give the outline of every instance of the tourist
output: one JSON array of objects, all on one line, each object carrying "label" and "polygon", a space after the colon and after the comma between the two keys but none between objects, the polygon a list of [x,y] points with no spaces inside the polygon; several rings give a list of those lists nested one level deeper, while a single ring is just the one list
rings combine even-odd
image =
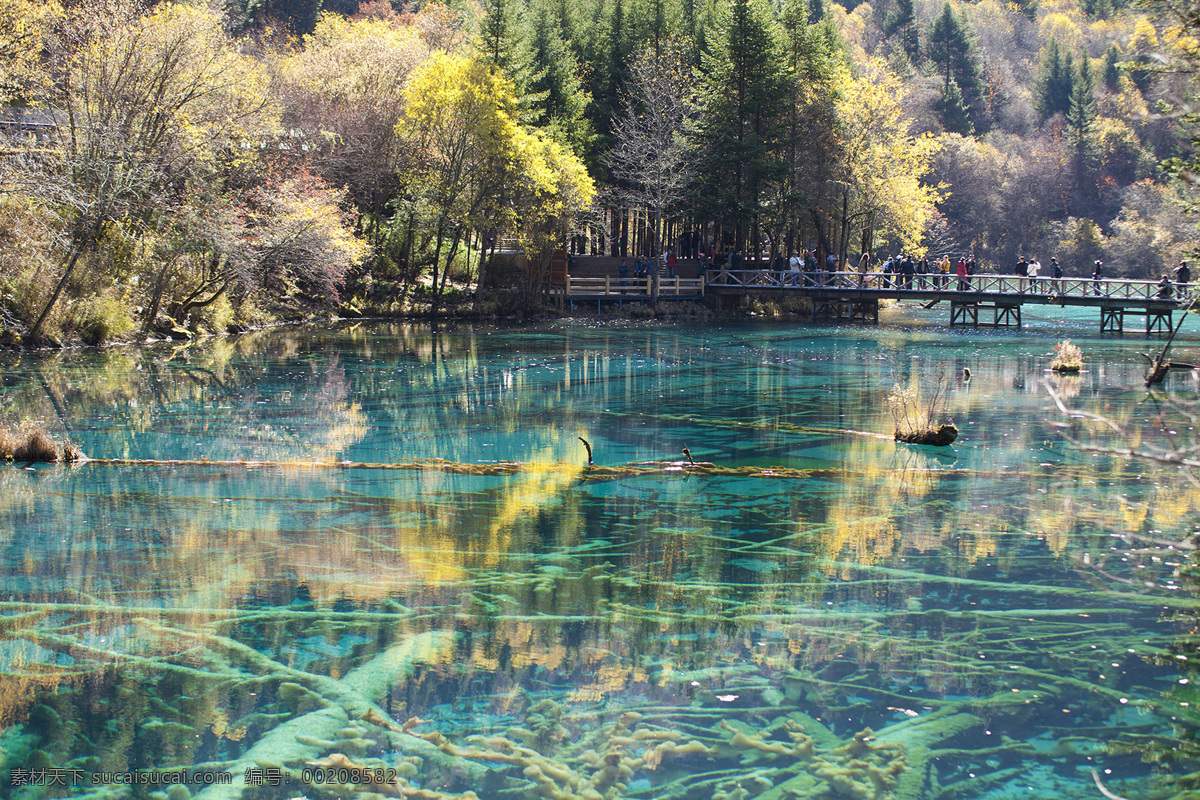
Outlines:
[{"label": "tourist", "polygon": [[1063,272],[1055,257],[1052,257],[1050,262],[1052,291],[1056,295],[1061,292],[1061,286],[1060,282],[1063,275]]},{"label": "tourist", "polygon": [[797,251],[793,250],[788,261],[788,268],[790,273],[789,278],[789,286],[800,286],[800,275],[802,268],[802,260]]},{"label": "tourist", "polygon": [[960,257],[956,266],[956,272],[958,279],[958,291],[966,291],[970,289],[970,282],[968,276],[967,264],[965,259]]},{"label": "tourist", "polygon": [[938,288],[946,291],[949,287],[949,276],[951,268],[951,258],[947,255],[943,255],[942,259],[938,263],[938,267],[941,274],[939,275],[940,284]]},{"label": "tourist", "polygon": [[1029,278],[1029,291],[1036,293],[1037,289],[1036,288],[1041,266],[1040,261],[1034,259],[1029,262],[1027,269],[1027,273]]},{"label": "tourist", "polygon": [[916,272],[915,263],[911,254],[906,254],[902,256],[901,267],[904,279],[904,288],[911,290],[913,287],[913,280]]},{"label": "tourist", "polygon": [[861,256],[858,267],[859,276],[858,281],[858,286],[861,287],[865,286],[866,282],[866,275],[869,270],[871,257],[869,251],[863,253]]},{"label": "tourist", "polygon": [[1018,288],[1018,292],[1024,292],[1026,288],[1026,279],[1028,276],[1028,263],[1025,257],[1022,255],[1016,265],[1013,273],[1018,277],[1017,284]]},{"label": "tourist", "polygon": [[674,251],[667,249],[665,257],[666,274],[668,278],[675,278],[677,275],[677,257]]},{"label": "tourist", "polygon": [[1160,299],[1168,299],[1172,298],[1173,292],[1173,286],[1171,281],[1167,274],[1164,273],[1161,277],[1159,284],[1158,283],[1159,288],[1155,296]]},{"label": "tourist", "polygon": [[916,263],[916,268],[919,284],[919,288],[923,290],[927,289],[927,275],[929,272],[929,264],[927,256],[922,256]]},{"label": "tourist", "polygon": [[630,273],[630,267],[626,258],[622,258],[618,271],[619,275],[619,284],[621,288],[621,294],[624,295],[628,284],[628,280]]},{"label": "tourist", "polygon": [[1180,261],[1178,265],[1174,270],[1174,277],[1178,287],[1178,293],[1181,298],[1185,296],[1187,292],[1187,286],[1190,281],[1190,271],[1185,261]]},{"label": "tourist", "polygon": [[1101,295],[1101,282],[1103,275],[1103,262],[1098,259],[1094,261],[1094,269],[1092,275],[1094,293],[1097,297]]}]

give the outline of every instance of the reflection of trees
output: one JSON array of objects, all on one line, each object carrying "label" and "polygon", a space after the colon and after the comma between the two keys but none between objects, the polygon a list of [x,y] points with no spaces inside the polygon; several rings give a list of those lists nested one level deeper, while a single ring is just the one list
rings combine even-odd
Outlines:
[{"label": "reflection of trees", "polygon": [[[1149,591],[1160,585],[1194,599],[1200,587],[1200,557],[1197,550],[1196,513],[1193,503],[1200,446],[1194,427],[1200,416],[1200,404],[1173,396],[1148,395],[1143,417],[1118,421],[1103,413],[1066,407],[1064,395],[1055,393],[1058,407],[1075,422],[1069,438],[1081,449],[1113,460],[1137,472],[1138,491],[1120,500],[1129,532],[1120,537],[1119,546],[1084,555],[1079,567],[1092,584],[1122,583],[1132,591]],[[1138,752],[1146,761],[1168,765],[1172,770],[1161,778],[1167,789],[1184,798],[1200,788],[1200,694],[1195,687],[1200,675],[1200,617],[1193,602],[1176,605],[1169,617],[1177,629],[1176,637],[1161,651],[1147,657],[1176,674],[1171,686],[1153,705],[1158,713],[1170,720],[1173,735],[1167,736],[1157,731],[1133,732],[1115,745],[1124,752]]]}]

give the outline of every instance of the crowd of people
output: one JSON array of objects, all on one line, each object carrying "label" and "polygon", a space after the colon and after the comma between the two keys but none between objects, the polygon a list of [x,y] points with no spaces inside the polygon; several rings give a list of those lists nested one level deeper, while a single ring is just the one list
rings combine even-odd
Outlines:
[{"label": "crowd of people", "polygon": [[[909,290],[945,290],[972,291],[978,266],[973,254],[959,255],[956,260],[947,255],[938,258],[902,253],[890,256],[878,264],[870,252],[864,252],[856,259],[851,258],[850,270],[858,273],[858,284]],[[813,249],[793,250],[788,258],[778,251],[769,262],[768,270],[777,273],[781,286],[828,286],[840,265],[837,255],[829,254],[823,263]],[[1055,257],[1051,257],[1047,265],[1021,255],[1014,268],[1018,293],[1057,295],[1062,291],[1063,269]],[[678,255],[673,249],[667,249],[655,262],[646,257],[637,257],[632,268],[624,258],[618,270],[623,286],[629,277],[648,278],[658,269],[658,275],[673,278],[678,275]],[[1162,274],[1155,296],[1162,299],[1182,298],[1187,294],[1190,284],[1190,270],[1185,261],[1180,261],[1170,275]],[[738,271],[746,268],[742,250],[731,249],[715,260],[700,249],[694,251],[699,276],[714,268]],[[1104,263],[1098,259],[1093,262],[1091,278],[1093,292],[1097,296],[1103,295]]]}]

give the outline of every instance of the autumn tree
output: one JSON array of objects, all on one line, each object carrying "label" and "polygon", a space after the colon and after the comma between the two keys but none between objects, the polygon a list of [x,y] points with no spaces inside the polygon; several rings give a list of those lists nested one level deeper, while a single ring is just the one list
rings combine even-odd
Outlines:
[{"label": "autumn tree", "polygon": [[57,1],[43,2],[39,0],[0,0],[0,104],[5,104],[14,98],[22,97],[35,101],[48,86],[50,77],[42,56],[52,30],[62,18],[63,10]]},{"label": "autumn tree", "polygon": [[[435,299],[445,285],[446,271],[472,232],[477,233],[480,246],[480,292],[486,287],[485,248],[503,232],[538,231],[527,238],[540,246],[551,234],[544,231],[561,229],[566,223],[548,224],[547,219],[571,217],[574,207],[563,198],[552,199],[550,185],[590,203],[592,188],[582,164],[575,157],[524,128],[519,122],[513,84],[487,64],[464,56],[437,52],[413,74],[405,88],[406,112],[397,124],[397,134],[405,144],[397,168],[405,184],[405,197],[401,205],[415,225],[421,226],[424,247],[433,246],[432,265]],[[582,176],[564,188],[563,171]]]},{"label": "autumn tree", "polygon": [[929,136],[912,136],[897,98],[900,94],[898,80],[882,64],[872,63],[865,75],[845,77],[845,89],[838,105],[838,140],[841,167],[836,198],[826,209],[826,213],[840,224],[840,259],[845,262],[851,229],[867,222],[882,236],[899,241],[908,252],[917,250],[934,213],[939,195],[936,188],[923,182],[938,148],[938,142]]},{"label": "autumn tree", "polygon": [[201,7],[164,4],[142,18],[131,5],[108,5],[76,18],[63,38],[64,49],[59,52],[59,94],[50,101],[62,120],[60,148],[54,155],[18,154],[7,162],[12,181],[56,216],[63,258],[61,274],[30,328],[31,338],[37,339],[82,259],[106,239],[121,237],[134,244],[158,223],[159,216],[187,202],[190,185],[207,180],[274,120],[265,75],[224,37],[217,16]]},{"label": "autumn tree", "polygon": [[284,105],[284,123],[288,130],[300,132],[305,148],[289,151],[297,155],[295,166],[311,167],[330,185],[347,187],[351,200],[363,215],[363,228],[384,259],[402,259],[407,255],[385,243],[386,221],[401,187],[392,165],[396,155],[395,125],[405,110],[403,88],[410,74],[428,57],[430,47],[420,21],[427,15],[436,15],[441,7],[434,5],[405,22],[393,17],[348,20],[336,15],[324,15],[312,34],[304,39],[303,48],[277,62],[277,92]]}]

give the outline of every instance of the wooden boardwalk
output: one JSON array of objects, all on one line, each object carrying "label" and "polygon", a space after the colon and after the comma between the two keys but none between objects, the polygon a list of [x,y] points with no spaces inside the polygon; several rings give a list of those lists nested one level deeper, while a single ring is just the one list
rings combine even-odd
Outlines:
[{"label": "wooden boardwalk", "polygon": [[[658,301],[751,297],[761,298],[806,297],[812,301],[814,318],[877,321],[880,300],[912,300],[922,302],[928,309],[948,309],[950,326],[978,326],[1021,327],[1021,309],[1028,305],[1080,306],[1098,309],[1101,332],[1124,332],[1127,318],[1138,319],[1147,334],[1172,330],[1172,316],[1190,301],[1190,291],[1181,294],[1177,285],[1172,284],[1172,297],[1160,297],[1159,281],[1031,278],[977,273],[962,284],[956,275],[931,274],[914,276],[909,282],[897,274],[845,272],[806,273],[786,271],[717,269],[697,278],[659,278]],[[652,299],[651,281],[647,278],[619,278],[610,276],[570,277],[552,292],[573,309],[576,301],[603,303],[628,301],[645,302]]]},{"label": "wooden boardwalk", "polygon": [[652,301],[699,301],[705,297],[705,278],[659,277],[656,297],[652,279],[645,277],[637,278],[633,277],[625,278],[606,276],[579,277],[567,275],[564,283],[551,287],[551,297],[573,311],[576,301],[596,302],[598,311],[603,302],[615,302],[619,305],[626,301],[641,303]]}]

